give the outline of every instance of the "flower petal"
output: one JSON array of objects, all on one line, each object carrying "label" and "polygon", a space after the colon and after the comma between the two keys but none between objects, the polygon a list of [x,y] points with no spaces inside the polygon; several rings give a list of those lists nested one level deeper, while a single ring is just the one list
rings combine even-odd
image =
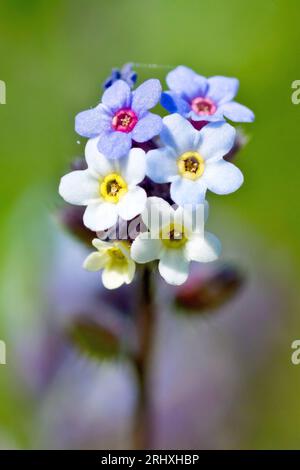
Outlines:
[{"label": "flower petal", "polygon": [[167,92],[163,92],[161,98],[161,104],[165,109],[171,113],[178,113],[181,115],[185,116],[189,113],[191,108],[190,107],[189,103],[185,100],[178,94],[174,92],[168,91]]},{"label": "flower petal", "polygon": [[117,205],[117,210],[120,217],[125,220],[129,220],[140,214],[144,210],[147,200],[147,196],[145,190],[139,186],[135,186],[135,187],[131,189],[122,197]]},{"label": "flower petal", "polygon": [[235,78],[232,78],[220,76],[216,76],[208,78],[208,88],[206,96],[214,101],[214,103],[219,104],[227,102],[232,100],[236,96],[239,86],[239,80]]},{"label": "flower petal", "polygon": [[159,80],[155,79],[149,79],[143,83],[133,92],[132,105],[132,109],[139,115],[152,108],[159,102],[162,90],[162,88]]},{"label": "flower petal", "polygon": [[103,202],[99,201],[88,205],[85,211],[83,218],[84,225],[90,229],[94,231],[98,231],[105,230],[111,227],[116,224],[117,220],[117,209],[115,204],[111,203]]},{"label": "flower petal", "polygon": [[116,82],[105,91],[102,97],[102,103],[106,106],[113,112],[115,112],[120,109],[129,107],[131,103],[131,90],[129,86],[125,81],[121,80],[117,80]]},{"label": "flower petal", "polygon": [[143,118],[139,119],[132,132],[132,138],[137,142],[144,142],[156,136],[161,132],[163,124],[162,118],[155,114],[147,112]]},{"label": "flower petal", "polygon": [[167,283],[174,285],[181,285],[187,280],[189,272],[189,262],[186,258],[183,250],[177,249],[169,249],[164,251],[161,257],[158,267],[160,273]]},{"label": "flower petal", "polygon": [[161,198],[157,197],[149,197],[147,200],[146,206],[142,214],[142,219],[144,223],[150,231],[153,237],[157,236],[161,228],[172,221],[174,216],[175,211],[168,202]]},{"label": "flower petal", "polygon": [[147,153],[146,158],[146,170],[147,176],[157,183],[163,183],[172,181],[178,174],[178,169],[176,161],[177,156],[172,147],[165,147],[157,149],[151,150]]},{"label": "flower petal", "polygon": [[78,170],[67,174],[62,177],[60,182],[59,189],[59,193],[64,200],[72,204],[79,205],[86,205],[90,202],[94,200],[99,198],[99,184],[96,178],[87,170]]},{"label": "flower petal", "polygon": [[189,101],[198,96],[205,96],[207,88],[207,80],[204,76],[199,75],[191,69],[185,66],[179,66],[167,74],[166,80],[167,84],[171,90],[181,95],[182,98]]},{"label": "flower petal", "polygon": [[101,104],[96,107],[79,113],[75,118],[75,131],[80,135],[88,138],[92,138],[100,134],[102,128],[100,123],[102,119],[103,113],[103,109]]},{"label": "flower petal", "polygon": [[95,238],[92,240],[92,244],[101,254],[108,249],[112,247],[113,247],[113,243],[112,243],[105,241],[98,239],[100,238]]},{"label": "flower petal", "polygon": [[192,125],[188,120],[176,113],[171,115],[170,115],[163,118],[163,127],[160,135],[161,139],[165,145],[169,146],[174,148],[178,155],[178,156],[182,153],[189,150],[193,150],[195,147],[195,142],[198,142],[198,135],[199,133]]},{"label": "flower petal", "polygon": [[196,121],[217,122],[226,122],[226,120],[222,114],[218,113],[218,108],[215,113],[210,115],[206,114],[200,115],[196,114],[194,111],[190,111],[188,115],[188,118],[192,120],[198,122]]},{"label": "flower petal", "polygon": [[245,106],[233,101],[231,102],[225,103],[220,106],[218,110],[219,113],[221,113],[227,118],[234,122],[253,122],[255,118],[254,114],[250,109]]},{"label": "flower petal", "polygon": [[213,234],[209,232],[205,232],[204,236],[199,235],[195,235],[190,239],[188,241],[185,248],[188,259],[192,261],[203,262],[203,263],[215,261],[220,255],[221,251],[221,244],[218,238]]},{"label": "flower petal", "polygon": [[113,265],[113,266],[109,268],[105,268],[102,273],[102,281],[105,288],[110,289],[114,289],[118,288],[127,281],[127,276],[126,271],[117,269],[116,270],[116,266]]},{"label": "flower petal", "polygon": [[195,205],[203,203],[205,199],[205,195],[207,188],[207,186],[202,177],[197,180],[193,181],[189,179],[179,177],[171,183],[170,194],[173,201],[177,204],[181,206],[188,205]]},{"label": "flower petal", "polygon": [[96,138],[90,139],[88,141],[85,148],[85,156],[89,169],[93,171],[97,176],[105,176],[113,171],[113,167],[112,163],[106,156],[99,152],[98,147],[98,142],[99,138],[97,136]]},{"label": "flower petal", "polygon": [[110,132],[102,135],[98,142],[98,150],[110,159],[117,159],[126,155],[129,151],[131,147],[131,134],[122,132],[114,131]]},{"label": "flower petal", "polygon": [[116,162],[116,168],[119,164],[119,170],[128,185],[136,185],[141,182],[144,178],[146,173],[146,155],[143,149],[137,148],[132,148],[127,156],[121,159]]},{"label": "flower petal", "polygon": [[135,274],[136,268],[135,262],[131,259],[129,260],[128,261],[128,268],[126,272],[124,274],[125,278],[125,282],[126,284],[130,284],[131,283],[133,279]]},{"label": "flower petal", "polygon": [[131,256],[136,262],[141,263],[146,263],[159,258],[160,253],[162,248],[162,241],[158,238],[153,238],[149,232],[147,232],[137,236],[137,237],[133,242],[131,248]]},{"label": "flower petal", "polygon": [[127,284],[131,283],[134,277],[136,268],[135,262],[132,260],[130,252],[130,246],[125,242],[119,241],[114,243],[114,246],[118,247],[125,257],[128,265],[124,265],[124,269],[125,283]]},{"label": "flower petal", "polygon": [[176,209],[174,217],[174,222],[184,226],[185,230],[187,230],[189,234],[195,233],[202,234],[204,233],[204,225],[206,214],[207,208],[207,204],[205,200],[204,202],[196,205],[184,205],[184,207],[180,206]]},{"label": "flower petal", "polygon": [[199,133],[198,150],[205,160],[212,159],[215,161],[219,160],[230,151],[234,144],[236,135],[236,131],[234,127],[227,123],[223,122],[213,122],[215,123],[210,123],[203,127]]},{"label": "flower petal", "polygon": [[206,166],[205,172],[203,176],[208,189],[214,193],[222,195],[231,193],[235,191],[242,185],[243,181],[243,175],[239,169],[233,164],[222,159],[222,160],[216,162],[208,163]]},{"label": "flower petal", "polygon": [[93,252],[86,258],[83,264],[83,268],[89,271],[97,271],[103,268],[107,262],[108,260],[108,256],[104,253],[105,254],[101,254],[98,252]]}]

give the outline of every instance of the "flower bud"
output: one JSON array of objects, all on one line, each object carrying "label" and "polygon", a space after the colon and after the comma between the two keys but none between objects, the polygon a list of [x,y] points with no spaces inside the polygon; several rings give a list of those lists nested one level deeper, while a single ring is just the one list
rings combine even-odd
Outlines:
[{"label": "flower bud", "polygon": [[239,290],[243,284],[244,278],[240,270],[234,266],[230,265],[225,265],[214,268],[214,271],[207,273],[196,273],[191,275],[185,284],[176,289],[175,301],[177,306],[185,308],[185,309],[200,313],[205,310],[209,310],[219,307],[234,296]]},{"label": "flower bud", "polygon": [[75,171],[79,170],[83,170],[87,169],[87,164],[84,158],[82,157],[76,157],[71,163],[70,168],[71,166],[71,170]]}]

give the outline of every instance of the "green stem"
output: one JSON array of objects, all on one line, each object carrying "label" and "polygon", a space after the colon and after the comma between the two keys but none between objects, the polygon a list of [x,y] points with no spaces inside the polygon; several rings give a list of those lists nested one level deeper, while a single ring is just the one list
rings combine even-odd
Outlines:
[{"label": "green stem", "polygon": [[151,267],[146,265],[143,270],[141,278],[140,295],[140,301],[136,319],[139,338],[139,346],[137,354],[134,361],[136,369],[138,389],[138,393],[135,419],[134,440],[136,449],[147,449],[151,444],[151,407],[148,383],[148,375],[151,357],[153,342],[154,320],[154,306],[152,288],[152,272]]}]

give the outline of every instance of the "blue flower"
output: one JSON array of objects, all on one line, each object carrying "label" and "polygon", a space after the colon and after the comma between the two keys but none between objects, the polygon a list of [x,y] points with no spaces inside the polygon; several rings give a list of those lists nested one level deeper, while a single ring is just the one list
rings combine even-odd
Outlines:
[{"label": "blue flower", "polygon": [[170,194],[173,201],[180,206],[201,204],[205,199],[207,189],[217,194],[223,195],[236,191],[243,182],[243,176],[240,170],[234,165],[222,159],[230,150],[234,144],[236,132],[232,126],[225,122],[217,122],[209,123],[198,132],[190,122],[178,114],[173,114],[163,118],[163,127],[160,137],[164,146],[160,148],[149,151],[146,157],[146,175],[157,183],[171,182]]},{"label": "blue flower", "polygon": [[162,128],[162,121],[161,117],[148,111],[159,102],[161,95],[161,85],[158,79],[150,79],[141,84],[136,90],[132,91],[127,83],[123,80],[118,80],[104,92],[101,103],[93,109],[87,110],[80,113],[76,116],[75,123],[75,131],[82,136],[89,138],[99,137],[98,142],[98,150],[109,158],[114,159],[120,158],[128,153],[132,145],[132,140],[141,143],[146,141],[159,134]]},{"label": "blue flower", "polygon": [[112,69],[112,73],[111,74],[106,80],[103,85],[103,88],[106,89],[110,87],[113,83],[120,79],[121,79],[128,83],[128,84],[132,89],[135,84],[137,80],[137,74],[132,68],[132,64],[130,63],[126,63],[121,69],[115,68]]},{"label": "blue flower", "polygon": [[166,81],[170,90],[162,94],[161,103],[163,107],[172,113],[176,112],[194,121],[218,121],[228,119],[235,122],[252,122],[255,116],[251,110],[233,100],[237,93],[239,85],[238,79],[219,76],[215,76],[208,79],[198,74],[188,67],[183,66],[179,66],[167,74]]}]

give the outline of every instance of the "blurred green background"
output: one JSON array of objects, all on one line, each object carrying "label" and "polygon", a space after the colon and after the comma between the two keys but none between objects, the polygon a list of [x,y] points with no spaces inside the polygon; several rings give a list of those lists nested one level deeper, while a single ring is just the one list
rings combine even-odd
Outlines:
[{"label": "blurred green background", "polygon": [[[219,212],[229,206],[244,225],[251,224],[266,240],[271,249],[278,252],[278,272],[282,253],[287,258],[294,273],[298,273],[300,264],[299,164],[300,132],[300,107],[291,103],[292,82],[300,77],[300,33],[299,24],[300,2],[291,0],[272,0],[243,2],[239,0],[154,0],[150,1],[136,0],[113,1],[85,0],[44,1],[40,0],[0,0],[0,79],[7,83],[7,105],[0,105],[0,256],[4,267],[7,253],[18,243],[24,243],[26,289],[36,294],[37,279],[44,275],[47,250],[47,227],[42,223],[46,214],[60,203],[57,191],[58,180],[65,171],[72,157],[83,154],[84,140],[74,133],[74,116],[78,112],[96,104],[101,94],[101,84],[112,68],[129,61],[153,64],[187,65],[206,76],[215,75],[234,76],[240,78],[240,89],[237,100],[255,110],[256,123],[243,126],[251,140],[241,153],[238,164],[245,174],[245,183],[239,192],[223,198],[212,198]],[[300,423],[300,369],[290,364],[290,341],[300,336],[300,323],[297,318],[297,310],[287,310],[287,333],[291,339],[274,358],[274,365],[267,376],[258,380],[258,405],[262,410],[261,420],[257,425],[257,431],[245,445],[251,447],[300,447],[299,427]],[[28,410],[14,402],[14,390],[9,381],[9,367],[0,367],[0,421],[3,428],[14,430],[17,440],[27,445],[21,423]],[[20,217],[11,215],[16,205],[27,191],[35,191],[37,200],[22,209]],[[3,275],[1,298],[14,294],[14,271],[8,281],[7,268],[0,270]],[[165,69],[138,69],[139,80],[154,76],[164,81]],[[0,338],[5,339],[5,319],[0,313]],[[295,274],[295,284],[299,281],[299,274]],[[36,223],[40,223],[39,229],[34,229]]]}]

